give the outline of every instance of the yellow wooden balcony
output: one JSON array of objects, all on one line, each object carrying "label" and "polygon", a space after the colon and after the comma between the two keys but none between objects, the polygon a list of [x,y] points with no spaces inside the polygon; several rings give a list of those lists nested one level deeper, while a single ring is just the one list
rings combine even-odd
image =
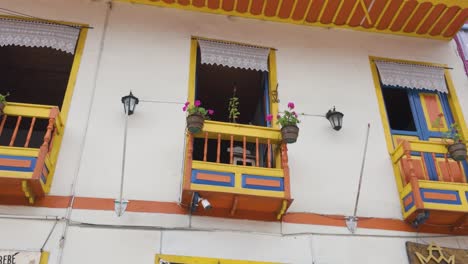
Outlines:
[{"label": "yellow wooden balcony", "polygon": [[[466,181],[466,176],[468,172],[466,161],[462,162],[456,161],[449,158],[446,145],[441,142],[413,141],[403,140],[391,155],[399,191],[403,215],[406,221],[416,226],[448,226],[455,230],[468,225],[468,185]],[[436,170],[438,179],[429,179],[428,174],[429,166]],[[423,159],[423,153],[430,153],[430,157],[434,164],[426,164],[427,160]]]},{"label": "yellow wooden balcony", "polygon": [[1,118],[0,127],[0,201],[9,202],[22,203],[26,202],[32,204],[38,199],[42,197],[49,192],[54,172],[59,150],[64,127],[60,115],[59,110],[57,106],[38,105],[17,103],[7,103],[4,109],[4,114]]},{"label": "yellow wooden balcony", "polygon": [[[182,198],[183,204],[195,214],[214,216],[264,220],[279,220],[290,205],[292,201],[290,194],[289,173],[287,150],[286,144],[282,144],[280,130],[272,128],[211,121],[206,121],[202,132],[194,135],[189,134],[185,158],[185,163]],[[200,197],[208,200],[212,207],[211,210],[205,210],[198,202]]]}]

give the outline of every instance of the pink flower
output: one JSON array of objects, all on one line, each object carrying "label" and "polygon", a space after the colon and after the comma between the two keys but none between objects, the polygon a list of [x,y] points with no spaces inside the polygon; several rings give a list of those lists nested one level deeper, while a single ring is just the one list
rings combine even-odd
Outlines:
[{"label": "pink flower", "polygon": [[298,116],[296,112],[294,110],[292,113],[297,119]]},{"label": "pink flower", "polygon": [[201,105],[201,101],[200,100],[196,100],[194,104],[197,108],[198,107]]},{"label": "pink flower", "polygon": [[187,110],[187,106],[185,106],[182,108],[184,112]]},{"label": "pink flower", "polygon": [[289,102],[288,104],[288,108],[290,109],[294,109],[295,106],[293,102]]},{"label": "pink flower", "polygon": [[266,118],[267,121],[272,121],[273,119],[273,115],[269,114],[271,115],[267,115]]},{"label": "pink flower", "polygon": [[213,115],[214,114],[214,110],[210,109],[209,108],[208,113],[209,115]]},{"label": "pink flower", "polygon": [[277,119],[280,119],[281,117],[281,115],[279,113],[277,116]]},{"label": "pink flower", "polygon": [[187,106],[191,103],[187,101],[184,105],[185,107],[189,107]]}]

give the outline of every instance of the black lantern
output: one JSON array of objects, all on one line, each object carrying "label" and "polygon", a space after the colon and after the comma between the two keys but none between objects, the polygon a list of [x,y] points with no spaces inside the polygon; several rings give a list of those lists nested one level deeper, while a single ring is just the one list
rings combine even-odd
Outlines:
[{"label": "black lantern", "polygon": [[124,106],[124,110],[126,114],[131,115],[133,114],[136,106],[139,102],[139,99],[133,95],[131,91],[130,90],[130,94],[126,96],[122,97],[122,99],[121,100]]},{"label": "black lantern", "polygon": [[335,107],[332,107],[334,108],[330,110],[326,113],[326,117],[330,122],[331,124],[333,129],[338,131],[339,130],[342,128],[342,121],[344,114],[335,110]]}]

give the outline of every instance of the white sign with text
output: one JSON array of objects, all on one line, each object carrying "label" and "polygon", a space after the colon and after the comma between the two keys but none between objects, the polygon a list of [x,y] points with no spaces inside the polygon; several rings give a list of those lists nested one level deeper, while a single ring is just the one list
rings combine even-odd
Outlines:
[{"label": "white sign with text", "polygon": [[4,251],[0,250],[0,264],[39,264],[40,262],[41,254],[40,252],[18,251]]}]

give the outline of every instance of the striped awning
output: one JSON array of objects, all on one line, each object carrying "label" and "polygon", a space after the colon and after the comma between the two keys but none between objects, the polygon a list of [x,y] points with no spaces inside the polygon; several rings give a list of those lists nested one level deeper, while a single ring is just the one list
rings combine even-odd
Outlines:
[{"label": "striped awning", "polygon": [[331,27],[336,27],[369,31],[431,38],[450,39],[454,36],[468,18],[468,0],[463,0],[122,0],[147,4],[221,14],[296,24]]},{"label": "striped awning", "polygon": [[381,82],[385,85],[414,89],[422,89],[441,92],[448,93],[448,89],[446,84],[445,73],[444,74],[445,69],[441,67],[429,66],[424,65],[400,63],[387,61],[375,61],[380,77]]}]

